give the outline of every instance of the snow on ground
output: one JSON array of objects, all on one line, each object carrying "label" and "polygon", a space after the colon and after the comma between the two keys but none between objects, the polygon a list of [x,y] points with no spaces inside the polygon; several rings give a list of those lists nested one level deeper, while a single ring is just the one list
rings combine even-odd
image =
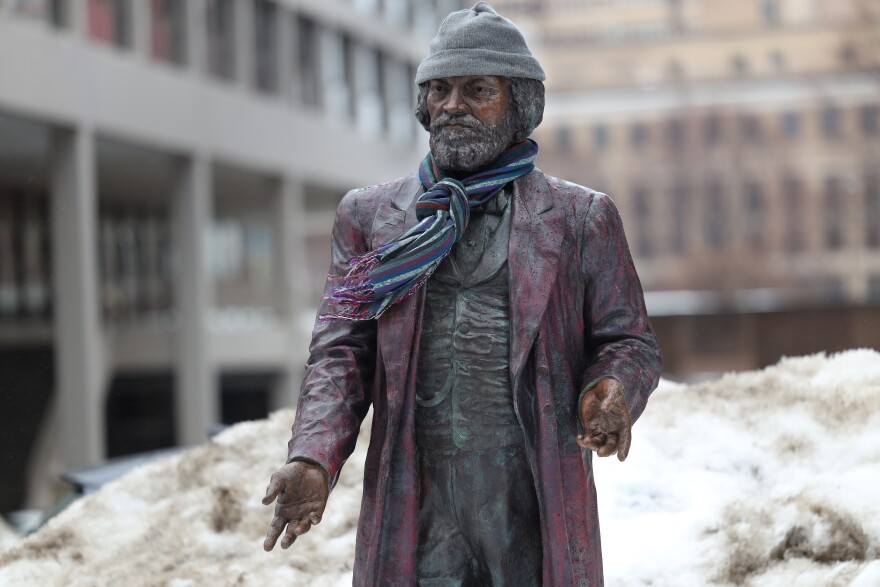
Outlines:
[{"label": "snow on ground", "polygon": [[17,541],[18,536],[14,530],[0,517],[0,552],[5,547],[11,546],[13,543]]},{"label": "snow on ground", "polygon": [[[741,585],[758,587],[829,586],[877,587],[880,583],[880,377],[880,353],[860,349],[826,358],[822,355],[787,360],[762,371],[727,375],[719,380],[691,386],[662,383],[635,429],[633,448],[626,463],[597,458],[596,465],[607,587]],[[264,554],[261,544],[272,510],[259,504],[270,473],[283,460],[292,413],[289,409],[272,415],[268,420],[237,425],[205,445],[137,470],[75,504],[34,535],[0,553],[0,586],[113,585],[186,587],[208,585],[269,586],[341,586],[351,584],[351,565],[368,428],[363,429],[358,450],[344,469],[321,524],[287,550]]]}]

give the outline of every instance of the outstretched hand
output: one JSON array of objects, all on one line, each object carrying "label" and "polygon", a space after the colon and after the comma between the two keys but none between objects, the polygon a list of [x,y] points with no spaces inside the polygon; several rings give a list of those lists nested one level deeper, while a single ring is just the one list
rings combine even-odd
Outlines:
[{"label": "outstretched hand", "polygon": [[284,536],[281,541],[281,547],[286,549],[301,535],[309,531],[310,527],[319,523],[323,514],[329,492],[328,474],[322,467],[303,461],[294,461],[278,469],[272,476],[265,496],[261,502],[265,505],[269,505],[277,498],[275,513],[263,545],[266,551],[271,551],[279,537],[284,531]]},{"label": "outstretched hand", "polygon": [[625,399],[623,387],[618,380],[605,377],[584,394],[579,407],[579,414],[584,433],[577,436],[577,442],[581,447],[593,450],[601,457],[606,457],[616,453],[621,462],[625,460],[630,450],[632,421]]}]

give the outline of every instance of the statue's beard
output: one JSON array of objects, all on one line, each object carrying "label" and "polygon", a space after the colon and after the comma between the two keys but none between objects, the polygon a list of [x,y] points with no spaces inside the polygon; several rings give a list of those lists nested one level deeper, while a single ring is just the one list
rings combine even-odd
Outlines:
[{"label": "statue's beard", "polygon": [[473,172],[484,168],[498,158],[505,149],[511,145],[515,133],[513,112],[509,111],[507,115],[497,124],[489,126],[470,114],[462,114],[454,115],[442,114],[430,122],[430,148],[437,166],[450,173]]}]

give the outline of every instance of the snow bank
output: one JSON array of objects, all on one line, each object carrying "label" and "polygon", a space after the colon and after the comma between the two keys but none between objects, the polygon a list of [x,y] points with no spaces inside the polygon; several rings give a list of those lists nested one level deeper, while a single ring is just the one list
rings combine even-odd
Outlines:
[{"label": "snow bank", "polygon": [[0,517],[0,552],[5,547],[9,547],[18,540],[18,534]]},{"label": "snow bank", "polygon": [[659,390],[635,429],[632,450],[625,465],[601,458],[596,466],[607,581],[609,587],[645,585],[699,586],[725,584],[767,587],[816,586],[880,586],[880,357],[877,352],[859,349],[827,358],[821,355],[786,360],[762,371],[728,375],[716,381],[694,386],[667,385]]},{"label": "snow bank", "polygon": [[[663,383],[636,428],[632,451],[626,463],[596,459],[607,586],[702,586],[710,585],[875,587],[880,584],[880,501],[876,497],[880,477],[880,353],[861,350],[828,357],[820,355],[786,360],[766,370],[725,376],[721,380],[693,386]],[[272,509],[260,504],[269,475],[283,459],[292,411],[281,411],[264,421],[239,424],[205,445],[135,471],[76,504],[31,537],[0,553],[0,586],[166,585],[321,586],[351,585],[351,565],[368,428],[363,429],[357,452],[344,469],[321,524],[299,539],[290,550],[263,553],[262,542]]]}]

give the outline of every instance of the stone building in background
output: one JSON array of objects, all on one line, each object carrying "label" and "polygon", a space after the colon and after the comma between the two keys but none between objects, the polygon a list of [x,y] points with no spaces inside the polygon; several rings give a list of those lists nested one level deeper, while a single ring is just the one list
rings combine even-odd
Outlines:
[{"label": "stone building in background", "polygon": [[536,52],[548,74],[547,115],[536,136],[542,148],[541,165],[546,171],[611,194],[619,205],[671,374],[755,367],[777,361],[779,355],[880,345],[880,61],[880,4],[866,0],[827,2],[808,0],[496,0],[495,5],[507,16],[527,23]]},{"label": "stone building in background", "polygon": [[329,261],[329,233],[336,205],[346,190],[399,176],[415,168],[428,144],[414,117],[414,71],[442,17],[461,3],[439,0],[0,0],[0,425],[0,514],[27,505],[47,506],[51,499],[44,482],[62,469],[99,464],[108,457],[203,441],[215,425],[264,416],[272,408],[292,405],[298,391],[312,320]]}]

